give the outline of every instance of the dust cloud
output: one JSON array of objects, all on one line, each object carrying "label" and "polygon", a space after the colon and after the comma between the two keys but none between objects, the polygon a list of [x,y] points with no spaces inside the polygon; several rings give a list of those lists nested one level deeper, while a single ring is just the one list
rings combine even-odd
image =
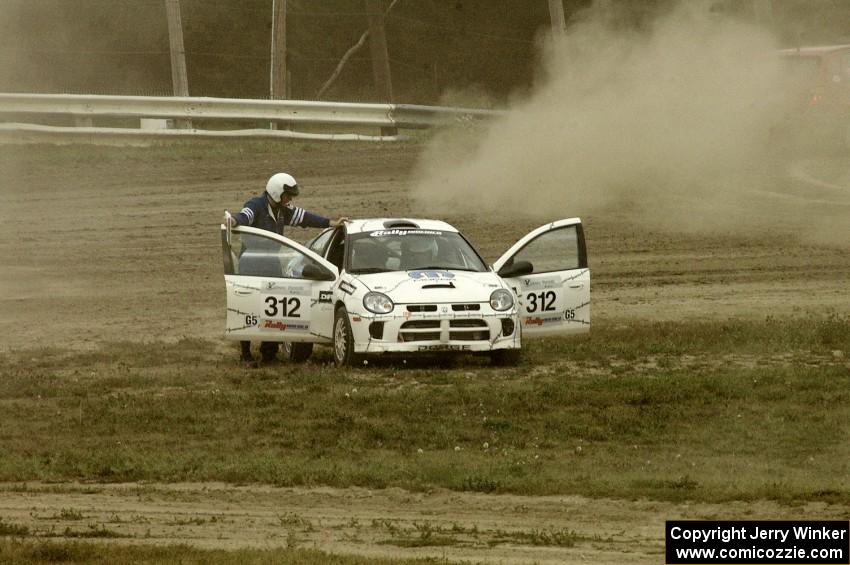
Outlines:
[{"label": "dust cloud", "polygon": [[[645,31],[625,31],[614,24],[610,4],[597,3],[571,24],[564,36],[542,40],[542,71],[530,94],[512,103],[508,114],[480,128],[455,128],[436,134],[419,163],[413,194],[420,210],[428,214],[495,212],[526,215],[544,220],[615,212],[633,223],[673,229],[706,230],[761,226],[800,220],[800,195],[783,193],[789,184],[784,164],[796,158],[788,153],[785,130],[793,130],[793,117],[807,98],[802,75],[792,73],[777,53],[778,41],[769,31],[712,11],[706,2],[683,2],[658,17]],[[850,194],[844,192],[841,212],[845,222],[850,209]],[[832,220],[841,232],[841,217]]]}]

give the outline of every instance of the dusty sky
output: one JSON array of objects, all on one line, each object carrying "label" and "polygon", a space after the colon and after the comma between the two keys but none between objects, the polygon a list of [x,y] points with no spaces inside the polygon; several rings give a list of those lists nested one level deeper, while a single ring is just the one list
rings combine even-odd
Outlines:
[{"label": "dusty sky", "polygon": [[[609,8],[597,5],[582,14],[563,37],[541,39],[543,65],[531,94],[512,102],[508,115],[486,126],[451,129],[436,135],[420,162],[414,196],[427,215],[509,209],[544,220],[617,211],[638,224],[680,230],[757,229],[817,223],[809,235],[823,242],[846,244],[850,230],[850,191],[822,186],[815,203],[810,201],[789,169],[809,170],[813,167],[799,137],[786,135],[794,112],[806,98],[799,87],[801,79],[776,54],[778,40],[764,29],[708,11],[704,3],[684,2],[640,34],[613,28]],[[807,138],[826,139],[829,133],[808,131]]]}]

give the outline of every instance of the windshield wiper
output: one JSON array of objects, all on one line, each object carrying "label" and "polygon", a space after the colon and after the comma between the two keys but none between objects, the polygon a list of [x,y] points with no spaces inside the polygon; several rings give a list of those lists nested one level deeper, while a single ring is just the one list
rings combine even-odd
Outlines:
[{"label": "windshield wiper", "polygon": [[352,269],[350,272],[353,274],[367,274],[376,273],[389,272],[390,269],[378,267],[368,267],[366,268]]}]

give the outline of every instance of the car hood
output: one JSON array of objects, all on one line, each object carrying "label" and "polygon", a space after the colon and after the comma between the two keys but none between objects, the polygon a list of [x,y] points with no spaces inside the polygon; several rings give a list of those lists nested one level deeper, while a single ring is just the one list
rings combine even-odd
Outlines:
[{"label": "car hood", "polygon": [[503,281],[498,275],[490,271],[480,272],[445,270],[425,270],[421,271],[404,271],[357,275],[358,279],[372,291],[381,292],[387,295],[397,304],[434,303],[486,302],[493,291],[499,288],[505,288]]}]

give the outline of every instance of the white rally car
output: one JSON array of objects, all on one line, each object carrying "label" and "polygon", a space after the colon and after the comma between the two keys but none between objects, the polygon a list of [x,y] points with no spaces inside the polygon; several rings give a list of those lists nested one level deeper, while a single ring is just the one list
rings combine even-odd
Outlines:
[{"label": "white rally car", "polygon": [[226,338],[283,342],[285,354],[293,362],[308,359],[314,343],[332,345],[337,365],[360,365],[367,355],[463,352],[488,354],[497,365],[518,362],[522,340],[539,336],[585,333],[590,327],[590,279],[583,231],[580,218],[565,219],[540,226],[517,242],[490,267],[460,233],[451,225],[431,219],[361,219],[322,232],[305,246],[277,234],[253,228],[221,226],[227,301]]}]

